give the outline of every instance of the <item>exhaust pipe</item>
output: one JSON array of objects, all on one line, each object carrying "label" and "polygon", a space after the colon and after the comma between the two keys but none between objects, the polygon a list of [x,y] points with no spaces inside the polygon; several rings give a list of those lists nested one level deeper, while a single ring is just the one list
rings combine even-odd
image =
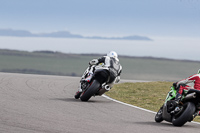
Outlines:
[{"label": "exhaust pipe", "polygon": [[186,96],[184,99],[184,100],[193,99],[191,98],[196,98],[196,93],[194,92],[192,93],[191,93],[187,95]]},{"label": "exhaust pipe", "polygon": [[105,85],[104,89],[105,87],[105,90],[109,91],[111,89],[109,85]]},{"label": "exhaust pipe", "polygon": [[99,94],[97,95],[101,95],[100,96],[105,93],[105,92],[110,90],[111,89],[109,85],[105,85],[105,87],[103,84],[102,89],[99,90]]}]

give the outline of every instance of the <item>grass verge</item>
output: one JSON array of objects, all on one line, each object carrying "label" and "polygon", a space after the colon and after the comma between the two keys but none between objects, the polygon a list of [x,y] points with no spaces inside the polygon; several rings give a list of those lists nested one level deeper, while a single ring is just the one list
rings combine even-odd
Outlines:
[{"label": "grass verge", "polygon": [[[140,82],[138,83],[128,83],[116,84],[110,91],[106,93],[106,95],[114,99],[130,104],[147,109],[153,111],[157,112],[164,102],[167,94],[168,93],[173,82]],[[199,122],[200,122],[200,117],[196,117],[194,121]]]}]

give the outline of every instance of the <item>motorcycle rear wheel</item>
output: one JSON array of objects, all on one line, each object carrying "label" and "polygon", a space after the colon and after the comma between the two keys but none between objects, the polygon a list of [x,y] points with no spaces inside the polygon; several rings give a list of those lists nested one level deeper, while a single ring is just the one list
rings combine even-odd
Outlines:
[{"label": "motorcycle rear wheel", "polygon": [[177,118],[176,114],[175,116],[173,116],[172,120],[172,124],[175,126],[182,126],[189,120],[190,120],[195,111],[195,107],[194,103],[190,102],[188,102],[184,104],[183,107],[184,110],[183,111]]},{"label": "motorcycle rear wheel", "polygon": [[95,95],[98,90],[100,86],[100,83],[96,80],[94,80],[86,91],[82,93],[81,98],[80,96],[81,101],[88,101],[91,97]]}]

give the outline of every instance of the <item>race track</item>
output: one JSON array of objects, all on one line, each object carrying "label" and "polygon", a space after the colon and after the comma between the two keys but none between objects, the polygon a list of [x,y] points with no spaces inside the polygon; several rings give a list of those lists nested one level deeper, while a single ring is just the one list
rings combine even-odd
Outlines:
[{"label": "race track", "polygon": [[200,128],[200,125],[195,123],[188,123],[182,127],[175,127],[171,124],[166,122],[158,123],[154,122],[154,118],[155,114],[121,104],[107,99],[103,97],[92,97],[89,102],[82,102],[73,98],[77,88],[80,78],[57,76],[47,76],[23,74],[18,74],[0,73],[0,133],[168,133],[172,132],[179,133],[190,133],[199,132]]}]

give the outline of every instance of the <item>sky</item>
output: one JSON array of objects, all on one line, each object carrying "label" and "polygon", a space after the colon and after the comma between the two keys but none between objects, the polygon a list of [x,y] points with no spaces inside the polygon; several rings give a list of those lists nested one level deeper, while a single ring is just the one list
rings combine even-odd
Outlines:
[{"label": "sky", "polygon": [[[101,53],[96,49],[87,50],[86,48],[81,51],[77,47],[90,47],[94,45],[101,47],[102,53],[114,49],[119,53],[124,55],[143,56],[151,56],[199,60],[198,55],[198,49],[200,49],[199,41],[200,33],[200,0],[19,0],[21,1],[13,0],[0,0],[0,29],[27,30],[34,33],[39,33],[59,31],[68,31],[73,34],[79,34],[85,36],[117,37],[135,35],[146,36],[154,40],[152,42],[144,41],[140,42],[136,41],[113,41],[91,40],[85,40],[79,39],[75,40],[65,39],[55,39],[55,44],[51,44],[53,50],[54,45],[58,45],[60,42],[60,49],[57,50],[62,52],[83,53],[87,52],[92,53]],[[20,46],[24,50],[28,50],[49,49],[47,45],[49,38],[45,39],[32,38],[22,38],[19,41],[17,38],[6,38],[0,37],[0,48],[8,48],[19,49]],[[195,57],[190,54],[190,57],[184,54],[189,52],[191,53],[195,53]],[[32,42],[36,41],[37,43],[34,48]],[[69,43],[76,45],[75,48]],[[177,53],[173,55],[166,53]],[[195,46],[194,50],[191,46]],[[17,42],[12,40],[18,40]]]}]

